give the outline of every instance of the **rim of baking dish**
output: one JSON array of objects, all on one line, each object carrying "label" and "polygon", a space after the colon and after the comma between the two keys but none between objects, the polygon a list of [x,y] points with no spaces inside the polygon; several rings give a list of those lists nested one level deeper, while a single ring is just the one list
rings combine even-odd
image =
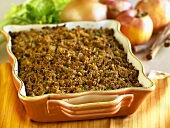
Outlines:
[{"label": "rim of baking dish", "polygon": [[[18,92],[19,97],[28,99],[37,99],[45,97],[58,97],[62,98],[67,97],[72,97],[84,95],[93,94],[106,94],[115,93],[133,90],[146,91],[153,91],[155,88],[155,84],[145,75],[144,71],[144,67],[140,60],[132,53],[131,46],[130,42],[126,36],[121,33],[120,28],[120,24],[118,21],[114,20],[105,20],[101,21],[84,21],[68,22],[56,24],[39,24],[19,25],[10,25],[4,26],[2,30],[1,30],[7,39],[6,49],[12,58],[14,62],[13,64],[12,62],[12,73],[15,79],[19,81],[20,81],[20,86]],[[40,29],[43,27],[47,26],[52,27],[57,25],[59,26],[66,25],[66,27],[73,25],[71,28],[72,28],[78,25],[83,26],[85,25],[87,27],[88,25],[91,26],[103,27],[102,24],[104,25],[108,24],[107,28],[114,28],[114,35],[115,37],[119,36],[120,37],[116,39],[120,42],[119,39],[124,40],[124,42],[122,44],[126,52],[128,57],[128,61],[132,61],[132,65],[138,70],[139,70],[139,74],[138,78],[139,82],[144,86],[142,87],[131,87],[121,88],[116,90],[112,90],[94,91],[88,91],[76,93],[56,94],[54,93],[46,94],[39,96],[26,96],[26,92],[24,82],[19,78],[18,73],[18,62],[14,54],[13,54],[11,48],[12,50],[11,38],[9,34],[10,31],[9,28],[23,28],[23,30],[33,28],[37,27]],[[130,57],[133,60],[129,60]],[[148,85],[143,85],[146,84]]]}]

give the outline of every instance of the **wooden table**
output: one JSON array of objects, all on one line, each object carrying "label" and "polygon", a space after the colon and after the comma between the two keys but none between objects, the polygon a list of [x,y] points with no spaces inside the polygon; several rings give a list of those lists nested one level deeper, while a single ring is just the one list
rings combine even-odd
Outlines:
[{"label": "wooden table", "polygon": [[134,114],[126,117],[122,117],[110,118],[91,120],[82,121],[66,122],[44,123],[40,123],[32,121],[31,121],[27,115],[25,110],[22,104],[19,100],[16,89],[15,88],[13,82],[11,78],[11,67],[9,63],[4,63],[0,65],[0,95],[1,93],[0,100],[0,128],[38,128],[38,127],[45,128],[51,127],[58,128],[168,128],[170,125],[170,78],[166,78],[161,80],[154,80],[155,84],[156,84],[156,88],[144,101],[138,109]]}]

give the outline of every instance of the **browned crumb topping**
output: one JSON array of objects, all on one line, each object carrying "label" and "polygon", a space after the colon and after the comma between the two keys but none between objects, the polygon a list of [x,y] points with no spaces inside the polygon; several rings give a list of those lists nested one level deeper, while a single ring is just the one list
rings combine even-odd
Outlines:
[{"label": "browned crumb topping", "polygon": [[129,63],[127,59],[127,55],[124,51],[123,46],[119,44],[117,40],[113,37],[114,33],[113,29],[102,28],[98,29],[85,29],[78,26],[75,28],[70,30],[63,26],[57,26],[52,28],[46,27],[39,31],[38,30],[30,29],[30,31],[10,32],[12,39],[12,51],[16,57],[18,61],[19,67],[19,76],[25,84],[27,96],[33,96],[42,95],[48,93],[74,93],[87,91],[92,90],[112,90],[122,88],[135,86],[136,87],[142,87],[138,80],[138,72],[131,63]]}]

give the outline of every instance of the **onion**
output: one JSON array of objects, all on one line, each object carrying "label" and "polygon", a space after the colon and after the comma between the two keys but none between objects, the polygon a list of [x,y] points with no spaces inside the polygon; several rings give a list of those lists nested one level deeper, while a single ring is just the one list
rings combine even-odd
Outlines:
[{"label": "onion", "polygon": [[115,19],[116,16],[121,12],[132,8],[132,5],[130,1],[128,0],[99,0],[99,2],[100,2],[107,5],[108,9],[107,16],[108,19]]},{"label": "onion", "polygon": [[69,3],[68,3],[62,11],[61,13],[60,20],[61,22],[74,21],[98,21],[107,19],[107,6],[98,2],[95,0],[73,0]]},{"label": "onion", "polygon": [[56,49],[56,46],[50,45],[50,48],[54,53]]}]

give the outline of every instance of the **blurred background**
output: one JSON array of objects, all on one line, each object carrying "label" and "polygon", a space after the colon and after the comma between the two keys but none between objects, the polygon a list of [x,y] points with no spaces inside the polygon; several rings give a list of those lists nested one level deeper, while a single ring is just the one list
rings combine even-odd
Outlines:
[{"label": "blurred background", "polygon": [[[0,14],[0,21],[1,21],[6,13],[10,10],[11,6],[12,3],[16,5],[17,5],[24,2],[25,1],[27,0],[7,0],[3,1],[5,0],[0,0],[0,11],[1,9]],[[135,5],[137,1],[138,1],[140,0],[130,0],[133,4],[134,5]]]}]

